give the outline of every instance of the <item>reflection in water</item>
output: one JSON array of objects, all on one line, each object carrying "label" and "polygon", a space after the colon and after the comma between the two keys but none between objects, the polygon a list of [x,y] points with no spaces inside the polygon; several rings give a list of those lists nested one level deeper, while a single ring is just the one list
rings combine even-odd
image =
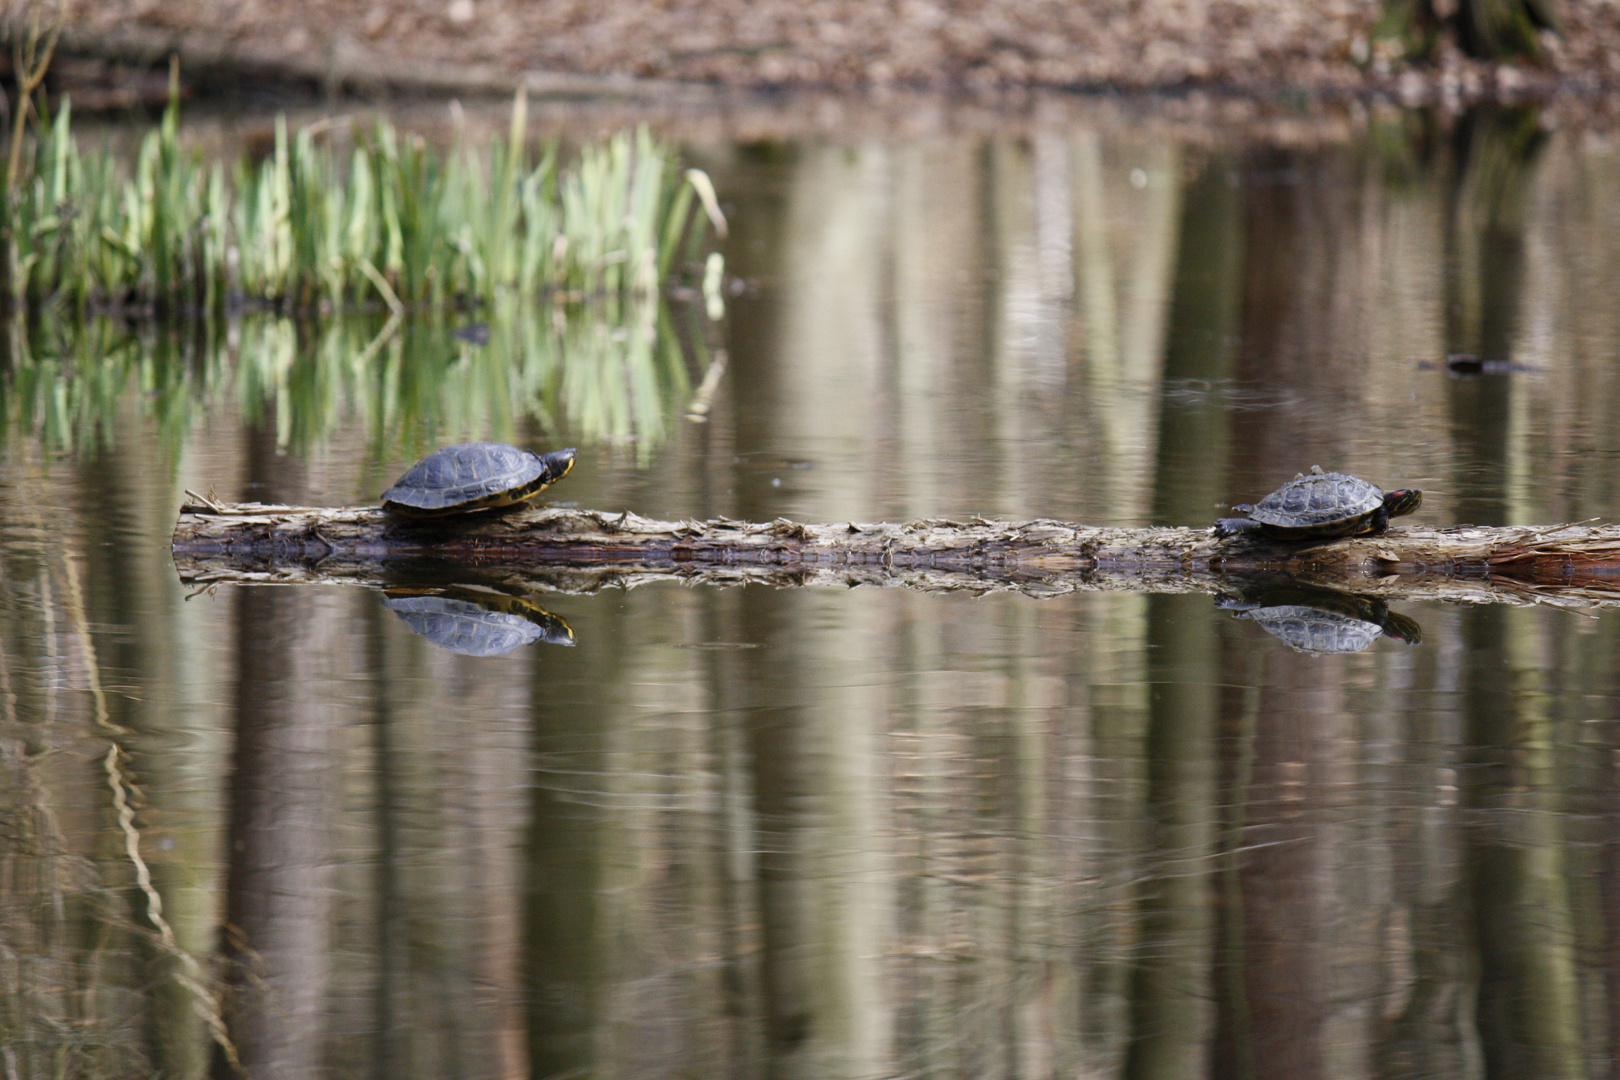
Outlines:
[{"label": "reflection in water", "polygon": [[[709,342],[681,312],[529,319],[481,309],[488,342],[422,321],[378,342],[381,323],[294,324],[258,317],[193,334],[46,320],[13,335],[0,421],[0,1019],[17,1076],[229,1075],[215,1018],[252,1076],[644,1075],[1553,1076],[1612,1072],[1620,997],[1619,620],[1516,607],[1430,609],[1420,649],[1375,648],[1331,662],[1277,647],[1196,595],[947,596],[900,589],[637,588],[566,600],[579,644],[476,660],[433,646],[357,589],[229,589],[183,601],[164,549],[181,488],[233,484],[256,499],[368,501],[422,445],[531,425],[583,447],[565,494],[594,509],[755,520],[1047,515],[1106,524],[1198,524],[1304,461],[1411,479],[1431,493],[1419,519],[1539,522],[1619,515],[1620,295],[1620,157],[1601,139],[1476,121],[1467,138],[1260,146],[1160,138],[1145,127],[710,148],[714,176],[736,204],[727,258],[750,282],[728,313],[725,372],[699,425],[679,420]],[[1416,626],[1366,600],[1260,588],[1240,598],[1250,622],[1268,607],[1415,642]],[[1524,365],[1509,378],[1452,379],[1415,361],[1462,351]],[[485,603],[401,568],[392,599]],[[499,613],[541,627],[531,601],[505,600]]]},{"label": "reflection in water", "polygon": [[1421,644],[1422,629],[1412,618],[1390,611],[1383,600],[1295,582],[1257,584],[1216,600],[1217,608],[1231,611],[1236,618],[1249,619],[1299,652],[1321,655],[1351,653],[1365,650],[1382,635],[1413,645]]},{"label": "reflection in water", "polygon": [[575,644],[573,632],[565,621],[525,599],[466,587],[447,586],[432,592],[386,589],[382,602],[415,633],[447,651],[470,656],[499,656],[534,642],[571,646]]},{"label": "reflection in water", "polygon": [[[367,444],[390,454],[463,431],[510,438],[516,424],[526,420],[567,428],[591,440],[634,440],[649,452],[668,438],[672,419],[689,395],[687,346],[696,365],[708,363],[702,313],[690,305],[606,300],[567,308],[505,301],[494,304],[499,321],[484,327],[480,341],[431,317],[392,323],[355,316],[306,323],[260,313],[219,325],[209,320],[181,332],[167,326],[132,328],[108,318],[42,320],[10,327],[11,362],[0,368],[0,439],[37,434],[51,451],[72,450],[88,455],[109,445],[118,410],[135,404],[161,429],[165,453],[184,449],[204,418],[234,399],[242,415],[271,424],[278,444],[302,453],[325,444],[347,424],[359,422]],[[679,334],[673,319],[688,324]]]},{"label": "reflection in water", "polygon": [[319,1076],[320,1047],[307,1036],[327,1011],[333,968],[336,844],[335,813],[339,798],[334,711],[307,669],[317,654],[296,645],[304,633],[325,633],[301,616],[305,599],[284,589],[243,590],[236,601],[238,663],[231,793],[225,932],[221,942],[227,962],[232,1040],[247,1076]]}]

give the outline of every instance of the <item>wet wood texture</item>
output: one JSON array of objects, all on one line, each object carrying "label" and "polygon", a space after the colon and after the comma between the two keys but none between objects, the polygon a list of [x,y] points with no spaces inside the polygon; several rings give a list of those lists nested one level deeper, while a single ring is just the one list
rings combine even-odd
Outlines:
[{"label": "wet wood texture", "polygon": [[1218,541],[1209,528],[1103,528],[1043,519],[1021,521],[925,519],[903,523],[753,523],[728,519],[665,521],[590,510],[537,509],[406,522],[372,507],[322,508],[193,501],[182,507],[173,538],[173,556],[182,580],[190,584],[329,582],[381,585],[462,575],[492,584],[581,592],[671,578],[702,583],[897,585],[926,589],[1015,590],[1037,595],[1083,590],[1219,591],[1232,579],[1279,575],[1383,597],[1552,603],[1575,606],[1620,603],[1620,527],[1574,524],[1545,527],[1392,528],[1381,536],[1286,544],[1248,536]]}]

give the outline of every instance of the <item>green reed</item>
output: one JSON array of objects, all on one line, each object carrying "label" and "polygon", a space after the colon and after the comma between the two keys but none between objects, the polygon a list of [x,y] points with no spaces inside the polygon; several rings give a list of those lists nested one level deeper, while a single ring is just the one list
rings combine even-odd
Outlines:
[{"label": "green reed", "polygon": [[581,297],[654,295],[670,272],[679,248],[702,234],[692,221],[693,189],[671,152],[643,129],[588,146],[566,167],[554,147],[534,155],[527,143],[524,99],[518,96],[508,138],[477,148],[461,137],[445,152],[384,122],[348,129],[320,124],[293,132],[278,118],[273,148],[264,158],[227,167],[181,145],[177,104],[172,102],[127,167],[106,150],[84,152],[73,136],[67,102],[34,141],[27,167],[5,207],[15,298],[33,305],[143,305],[178,311],[217,311],[235,299],[266,303],[283,310],[316,310],[379,302],[392,309],[490,301],[503,292]]}]

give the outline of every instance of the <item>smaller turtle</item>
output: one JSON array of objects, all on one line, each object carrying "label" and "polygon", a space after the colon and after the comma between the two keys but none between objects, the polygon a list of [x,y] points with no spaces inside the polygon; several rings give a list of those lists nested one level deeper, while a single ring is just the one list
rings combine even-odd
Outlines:
[{"label": "smaller turtle", "polygon": [[529,499],[567,474],[574,463],[576,451],[570,448],[541,455],[506,444],[493,442],[475,442],[440,448],[413,465],[381,497],[383,510],[407,517],[436,517],[514,505]]},{"label": "smaller turtle", "polygon": [[1249,518],[1223,518],[1214,523],[1215,536],[1222,538],[1258,531],[1275,540],[1327,539],[1383,533],[1388,526],[1389,518],[1414,512],[1421,504],[1422,492],[1415,489],[1402,489],[1386,493],[1374,484],[1351,475],[1325,471],[1314,465],[1310,474],[1300,474],[1255,505],[1243,504],[1232,507],[1237,512],[1249,514]]}]

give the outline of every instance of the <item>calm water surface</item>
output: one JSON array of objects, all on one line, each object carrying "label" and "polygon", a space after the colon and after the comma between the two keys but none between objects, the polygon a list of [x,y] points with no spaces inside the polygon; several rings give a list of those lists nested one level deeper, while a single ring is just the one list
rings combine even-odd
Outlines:
[{"label": "calm water surface", "polygon": [[[167,549],[183,488],[237,498],[335,504],[369,501],[425,448],[470,437],[581,448],[579,467],[548,496],[608,512],[820,521],[1043,516],[1114,525],[1201,524],[1315,463],[1426,490],[1423,523],[1534,524],[1620,515],[1620,143],[1514,116],[1480,116],[1453,126],[1397,117],[1348,142],[1286,148],[1098,121],[1029,134],[692,146],[733,216],[727,266],[747,284],[718,325],[678,302],[663,312],[492,314],[487,341],[426,320],[372,348],[380,327],[363,319],[302,327],[261,318],[197,333],[44,321],[13,337],[0,394],[0,997],[6,1076],[658,1076],[1605,1077],[1620,1071],[1620,634],[1614,614],[1492,604],[1348,609],[1369,633],[1364,650],[1323,656],[1292,649],[1261,615],[1206,596],[1111,591],[973,596],[908,590],[645,587],[530,596],[525,623],[555,638],[479,657],[439,649],[373,590],[335,586],[185,590]],[[1477,376],[1447,373],[1458,352],[1491,362]]]}]

